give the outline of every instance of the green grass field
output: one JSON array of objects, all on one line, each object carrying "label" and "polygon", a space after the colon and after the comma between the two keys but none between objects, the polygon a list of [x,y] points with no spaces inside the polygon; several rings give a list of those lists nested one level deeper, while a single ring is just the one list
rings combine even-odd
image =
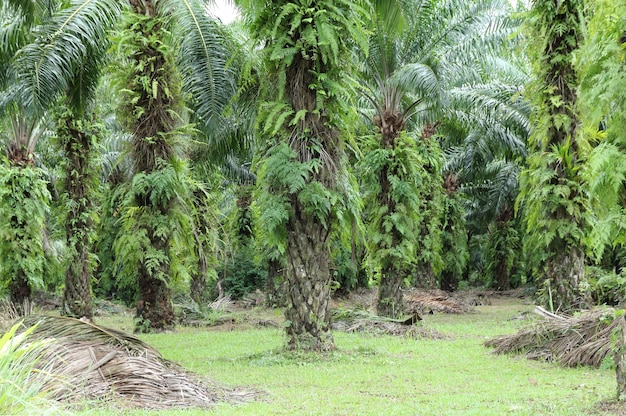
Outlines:
[{"label": "green grass field", "polygon": [[[323,355],[283,352],[284,332],[278,328],[260,329],[244,324],[207,328],[178,328],[174,333],[142,335],[142,339],[158,349],[167,358],[178,363],[202,378],[227,388],[242,388],[262,392],[257,400],[240,405],[220,404],[209,410],[148,411],[107,409],[99,410],[95,414],[148,415],[480,415],[605,415],[620,414],[620,408],[599,404],[613,399],[616,383],[613,371],[586,368],[570,369],[543,362],[531,361],[519,356],[496,356],[483,346],[484,340],[494,336],[514,332],[528,321],[524,319],[512,319],[532,309],[532,304],[516,299],[495,300],[492,305],[477,307],[476,312],[464,315],[427,315],[421,325],[446,335],[442,340],[421,340],[369,334],[351,334],[335,332],[337,351]],[[129,329],[131,318],[111,317],[99,320],[101,324]],[[246,313],[273,314],[277,311],[258,310]]]}]

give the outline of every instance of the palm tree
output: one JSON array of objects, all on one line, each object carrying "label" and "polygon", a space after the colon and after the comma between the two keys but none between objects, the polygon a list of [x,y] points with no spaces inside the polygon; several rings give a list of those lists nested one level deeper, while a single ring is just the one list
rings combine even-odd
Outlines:
[{"label": "palm tree", "polygon": [[3,41],[0,51],[0,140],[6,159],[0,166],[2,187],[2,196],[0,204],[1,222],[0,252],[1,266],[12,300],[18,310],[22,312],[22,304],[30,300],[32,287],[42,286],[45,261],[43,242],[45,218],[49,207],[50,197],[42,170],[38,168],[35,150],[38,141],[50,129],[49,119],[30,104],[28,94],[17,73],[16,60],[20,49],[33,39],[32,28],[50,12],[39,2],[6,1],[0,7],[0,37]]},{"label": "palm tree", "polygon": [[287,307],[285,312],[287,323],[288,348],[323,351],[335,348],[330,327],[329,305],[331,280],[329,239],[337,220],[349,218],[355,202],[343,163],[345,124],[349,112],[345,99],[347,93],[345,81],[351,65],[348,56],[353,41],[360,45],[364,40],[363,24],[364,10],[360,1],[313,0],[306,2],[282,0],[269,3],[264,1],[241,1],[242,8],[253,18],[251,25],[254,39],[262,45],[267,73],[261,74],[263,100],[258,103],[265,151],[259,164],[259,183],[263,190],[259,203],[263,208],[261,221],[273,246],[277,247],[287,257]]},{"label": "palm tree", "polygon": [[[103,30],[120,11],[120,4],[112,4],[110,8],[100,9],[86,5],[84,12],[92,13],[95,19],[104,13],[105,17],[95,25],[83,26],[88,32],[82,33],[74,27],[68,27],[67,33],[57,33],[58,29],[74,17],[74,8],[61,9],[37,27],[38,38],[22,48],[17,64],[21,67],[18,71],[29,74],[20,78],[28,93],[40,93],[40,83],[51,80],[45,78],[46,73],[41,71],[44,77],[36,80],[37,84],[29,83],[29,76],[33,75],[31,64],[51,67],[65,71],[63,81],[57,93],[63,96],[63,104],[57,108],[57,136],[63,152],[66,171],[63,198],[65,202],[65,220],[67,252],[65,258],[66,269],[63,314],[92,319],[91,283],[92,275],[90,249],[94,213],[92,199],[94,174],[91,164],[98,134],[95,122],[90,115],[94,107],[94,93],[99,80],[108,44],[104,39],[101,43],[89,42],[89,38],[102,38],[101,34],[97,33],[98,29]],[[62,50],[56,49],[55,44],[44,41],[55,36],[70,42],[81,42],[84,48],[75,60],[60,68],[56,53],[63,54]],[[29,104],[44,113],[56,105],[55,96],[34,95]],[[40,56],[44,63],[35,61]]]},{"label": "palm tree", "polygon": [[225,64],[227,56],[214,22],[206,15],[203,3],[196,1],[156,0],[131,0],[122,14],[119,1],[107,0],[87,1],[75,0],[47,28],[46,36],[40,37],[36,45],[20,59],[33,102],[45,105],[61,93],[77,87],[74,69],[87,62],[101,62],[96,59],[100,46],[105,44],[114,25],[123,18],[126,23],[121,33],[119,50],[126,53],[122,66],[126,65],[127,76],[124,81],[125,101],[120,108],[126,127],[132,134],[130,153],[134,162],[134,178],[125,197],[120,218],[124,225],[116,243],[117,252],[128,274],[136,273],[140,295],[144,305],[141,324],[158,330],[173,326],[174,320],[169,288],[175,256],[171,249],[175,232],[184,227],[185,217],[181,209],[187,194],[180,139],[192,133],[187,122],[182,94],[183,89],[191,98],[188,104],[194,109],[198,128],[205,131],[215,129],[214,123],[233,93],[233,81]]},{"label": "palm tree", "polygon": [[583,173],[585,181],[589,184],[589,189],[594,216],[588,245],[599,261],[604,256],[609,257],[613,247],[623,251],[626,235],[623,225],[626,213],[623,202],[626,195],[625,178],[626,166],[626,90],[623,86],[625,74],[622,50],[626,39],[622,23],[626,15],[626,4],[612,4],[602,1],[593,3],[593,13],[590,14],[585,37],[581,46],[576,69],[580,76],[579,99],[577,103],[584,130],[597,145],[590,154]]},{"label": "palm tree", "polygon": [[539,0],[533,3],[528,31],[529,44],[528,53],[532,60],[535,79],[528,91],[535,109],[534,128],[529,140],[530,150],[528,165],[521,177],[519,204],[525,206],[524,217],[527,233],[526,250],[534,253],[538,265],[537,276],[542,287],[542,302],[553,309],[564,310],[584,307],[586,303],[585,292],[581,290],[585,282],[585,255],[583,247],[583,239],[586,234],[586,196],[582,186],[581,167],[586,151],[584,142],[578,131],[579,118],[576,108],[578,78],[573,66],[572,60],[581,39],[583,2],[578,0],[567,0],[560,2]]},{"label": "palm tree", "polygon": [[500,62],[485,72],[489,75],[480,83],[456,87],[451,92],[451,113],[449,117],[452,126],[442,125],[442,133],[447,136],[445,170],[457,173],[461,189],[467,200],[467,225],[470,236],[476,241],[484,240],[485,244],[478,247],[485,265],[486,281],[498,289],[510,289],[510,275],[520,247],[519,228],[514,216],[515,201],[519,189],[518,176],[527,153],[525,144],[530,130],[529,118],[530,114],[529,104],[522,96],[523,87],[529,78],[517,65],[504,65]]},{"label": "palm tree", "polygon": [[[377,131],[376,151],[369,149],[362,165],[371,174],[369,183],[363,185],[371,192],[369,197],[376,205],[370,219],[370,258],[381,274],[378,310],[380,314],[395,316],[401,311],[403,279],[417,266],[420,275],[430,276],[433,269],[441,269],[443,260],[439,255],[421,256],[417,252],[428,250],[433,254],[442,243],[425,224],[435,218],[455,229],[464,229],[442,217],[445,208],[458,213],[444,198],[440,168],[442,161],[435,156],[439,152],[429,144],[431,137],[436,136],[438,127],[451,113],[449,109],[452,90],[456,85],[481,81],[481,74],[477,56],[487,59],[499,52],[495,45],[507,35],[509,30],[503,4],[496,1],[481,1],[473,2],[426,0],[401,3],[406,22],[398,32],[398,12],[389,7],[390,2],[382,2],[387,8],[378,15],[363,73],[366,87],[364,93],[374,110],[373,123]],[[453,196],[456,186],[448,188],[448,195]],[[458,241],[456,234],[449,242]],[[425,235],[430,237],[425,245]],[[431,279],[418,277],[420,281]]]}]

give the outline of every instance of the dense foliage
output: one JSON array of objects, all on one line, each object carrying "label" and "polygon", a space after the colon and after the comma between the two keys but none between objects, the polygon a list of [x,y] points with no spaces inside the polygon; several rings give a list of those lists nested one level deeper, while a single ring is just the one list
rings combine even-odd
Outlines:
[{"label": "dense foliage", "polygon": [[237,1],[242,17],[228,26],[207,14],[204,0],[84,0],[31,2],[8,0],[0,5],[0,219],[0,284],[17,304],[29,299],[34,288],[62,294],[65,314],[92,317],[92,297],[110,297],[138,307],[137,326],[141,330],[170,328],[176,320],[173,299],[192,300],[201,308],[216,296],[244,297],[258,289],[267,293],[268,304],[286,306],[288,347],[321,350],[333,349],[329,304],[332,291],[345,293],[363,286],[379,286],[378,313],[395,317],[403,313],[403,292],[408,285],[454,291],[471,286],[503,290],[532,284],[540,300],[554,309],[574,309],[594,302],[619,303],[626,295],[626,211],[626,107],[626,6],[606,0],[534,0],[532,9],[517,14],[502,0],[319,0]]}]

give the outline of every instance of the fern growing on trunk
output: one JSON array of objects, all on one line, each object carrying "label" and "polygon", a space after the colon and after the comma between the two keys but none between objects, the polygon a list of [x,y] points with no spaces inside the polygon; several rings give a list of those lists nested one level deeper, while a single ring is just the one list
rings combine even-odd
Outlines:
[{"label": "fern growing on trunk", "polygon": [[263,98],[259,106],[260,133],[266,142],[266,151],[259,165],[259,181],[262,191],[259,203],[263,211],[261,221],[273,243],[287,258],[287,291],[286,328],[289,348],[323,351],[333,349],[334,343],[330,330],[329,306],[331,285],[329,238],[336,223],[355,216],[356,196],[344,165],[344,147],[350,110],[345,100],[347,96],[346,84],[351,68],[350,53],[353,43],[362,45],[364,41],[362,26],[365,14],[360,2],[320,0],[303,2],[281,0],[269,3],[262,1],[244,1],[242,5],[255,19],[252,24],[253,36],[264,45],[267,73],[263,75]]},{"label": "fern growing on trunk", "polygon": [[92,259],[90,253],[90,249],[93,238],[93,228],[95,216],[95,211],[93,205],[93,190],[95,186],[93,167],[94,148],[98,141],[98,126],[94,121],[79,117],[68,108],[60,107],[57,123],[57,130],[58,140],[63,149],[66,163],[64,194],[66,237],[67,245],[65,287],[62,314],[79,318],[84,317],[91,319],[93,315],[93,308],[91,299]]},{"label": "fern growing on trunk", "polygon": [[538,283],[544,286],[543,299],[545,304],[562,311],[584,306],[585,302],[584,284],[585,280],[585,256],[583,248],[583,238],[586,233],[586,204],[580,172],[586,147],[577,129],[579,117],[575,110],[578,79],[572,64],[572,56],[578,48],[581,35],[583,0],[536,0],[529,15],[528,37],[530,42],[528,52],[532,59],[535,80],[527,92],[534,106],[534,129],[529,140],[530,154],[527,160],[528,166],[521,175],[518,205],[524,207],[523,213],[527,231],[524,248],[538,261],[537,275]]}]

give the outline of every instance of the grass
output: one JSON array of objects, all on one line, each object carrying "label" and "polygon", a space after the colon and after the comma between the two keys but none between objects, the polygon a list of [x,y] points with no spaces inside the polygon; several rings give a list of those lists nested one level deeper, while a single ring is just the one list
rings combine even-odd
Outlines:
[{"label": "grass", "polygon": [[[337,351],[323,355],[283,352],[284,335],[281,329],[261,329],[234,325],[225,330],[201,328],[178,328],[175,333],[142,335],[142,339],[158,349],[164,356],[201,376],[227,387],[241,387],[263,391],[261,399],[242,405],[221,404],[210,410],[147,411],[102,409],[88,414],[145,415],[489,415],[560,415],[620,414],[599,411],[598,402],[609,400],[615,393],[614,371],[585,368],[569,369],[546,363],[527,360],[518,356],[496,356],[482,345],[484,340],[493,336],[515,332],[525,321],[521,319],[511,319],[533,308],[518,300],[508,300],[477,308],[477,313],[462,315],[430,315],[425,317],[424,325],[447,335],[444,340],[417,340],[388,336],[335,333]],[[101,324],[121,327],[133,325],[118,317],[99,320]]]}]

